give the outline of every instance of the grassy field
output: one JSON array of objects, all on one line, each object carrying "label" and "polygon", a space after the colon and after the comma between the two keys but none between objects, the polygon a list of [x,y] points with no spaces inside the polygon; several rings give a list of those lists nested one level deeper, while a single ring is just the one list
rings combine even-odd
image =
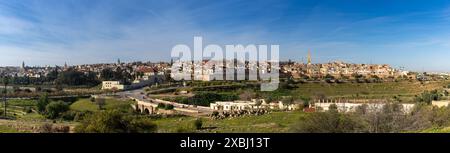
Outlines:
[{"label": "grassy field", "polygon": [[[19,118],[22,116],[27,114],[26,111],[26,109],[30,109],[34,107],[36,102],[33,100],[19,100],[13,99],[15,100],[10,100],[6,101],[8,102],[7,108],[8,116],[13,116],[17,118]],[[3,111],[4,104],[3,102],[0,103],[0,107]]]},{"label": "grassy field", "polygon": [[296,88],[288,89],[283,89],[281,83],[278,90],[269,92],[262,92],[258,90],[247,89],[229,90],[224,91],[222,90],[213,92],[240,94],[247,90],[256,92],[264,97],[275,97],[292,96],[299,99],[309,98],[313,98],[318,95],[322,95],[328,98],[346,98],[369,99],[391,99],[395,97],[403,102],[413,102],[415,96],[427,91],[442,89],[450,84],[450,81],[431,81],[427,82],[413,81],[401,81],[397,82],[368,83],[324,83],[326,82],[315,83],[311,82],[307,83],[301,83],[295,84]]},{"label": "grassy field", "polygon": [[446,81],[422,83],[416,81],[414,82],[403,81],[401,82],[395,82],[373,83],[349,83],[339,84],[317,83],[312,83],[300,84],[297,89],[294,90],[293,93],[305,96],[312,96],[317,93],[322,93],[328,96],[355,97],[357,96],[364,97],[391,97],[397,95],[413,96],[421,93],[426,90],[430,90],[441,89],[445,86],[447,86],[450,82]]},{"label": "grassy field", "polygon": [[19,133],[19,131],[15,130],[17,129],[11,128],[9,127],[4,125],[0,125],[0,133]]},{"label": "grassy field", "polygon": [[432,128],[420,131],[418,132],[421,133],[450,133],[450,127],[445,127],[443,128]]},{"label": "grassy field", "polygon": [[[82,111],[93,111],[91,112],[99,111],[99,107],[96,103],[89,101],[91,100],[87,98],[83,98],[78,100],[72,104],[71,104],[70,108],[71,110]],[[105,109],[112,109],[116,108],[129,107],[133,102],[134,101],[128,100],[123,100],[112,98],[108,98],[106,99],[105,100]]]},{"label": "grassy field", "polygon": [[192,117],[173,117],[158,119],[154,120],[158,127],[158,132],[166,133],[181,132],[197,132],[204,133],[202,132],[215,133],[282,133],[289,132],[289,127],[299,119],[305,113],[297,111],[295,112],[274,112],[260,116],[250,116],[234,118],[227,119],[221,120],[214,120],[207,118],[202,118],[203,124],[203,129],[199,130],[194,129],[193,122],[197,119]]}]

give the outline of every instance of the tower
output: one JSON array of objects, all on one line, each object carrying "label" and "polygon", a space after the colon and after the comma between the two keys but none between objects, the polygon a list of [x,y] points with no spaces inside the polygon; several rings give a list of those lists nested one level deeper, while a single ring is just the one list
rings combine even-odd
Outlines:
[{"label": "tower", "polygon": [[311,64],[311,53],[309,49],[308,51],[308,55],[307,59],[308,63],[306,64]]},{"label": "tower", "polygon": [[20,68],[25,69],[25,62],[23,60],[22,65],[22,67]]},{"label": "tower", "polygon": [[118,58],[117,63],[119,66],[121,63],[120,58]]}]

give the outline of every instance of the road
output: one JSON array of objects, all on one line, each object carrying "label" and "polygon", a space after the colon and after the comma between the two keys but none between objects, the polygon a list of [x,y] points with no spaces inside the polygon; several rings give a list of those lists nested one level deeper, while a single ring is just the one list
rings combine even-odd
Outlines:
[{"label": "road", "polygon": [[[182,104],[174,102],[166,101],[158,99],[149,98],[149,97],[145,95],[145,93],[143,89],[135,89],[137,90],[133,90],[120,92],[116,93],[122,97],[130,97],[136,99],[140,101],[157,104],[161,103],[166,104],[170,104],[174,106],[174,110],[175,110],[184,114],[194,116],[205,116],[210,114],[214,111],[209,107],[199,106],[188,105],[186,104]],[[193,112],[198,112],[196,113],[191,113]]]}]

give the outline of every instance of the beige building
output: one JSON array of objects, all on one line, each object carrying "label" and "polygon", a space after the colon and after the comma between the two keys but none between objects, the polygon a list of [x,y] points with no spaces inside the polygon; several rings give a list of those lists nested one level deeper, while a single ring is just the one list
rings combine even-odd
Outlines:
[{"label": "beige building", "polygon": [[253,99],[250,101],[220,101],[213,103],[210,104],[210,108],[214,110],[223,111],[247,110],[254,109],[270,109],[289,110],[295,110],[299,108],[299,104],[283,104],[281,101],[272,103],[268,103],[263,99]]},{"label": "beige building", "polygon": [[432,101],[432,105],[434,106],[441,107],[448,107],[450,103],[450,100],[445,100],[441,101]]},{"label": "beige building", "polygon": [[103,81],[102,84],[102,90],[110,90],[114,89],[119,90],[123,90],[127,87],[119,82],[121,81]]}]

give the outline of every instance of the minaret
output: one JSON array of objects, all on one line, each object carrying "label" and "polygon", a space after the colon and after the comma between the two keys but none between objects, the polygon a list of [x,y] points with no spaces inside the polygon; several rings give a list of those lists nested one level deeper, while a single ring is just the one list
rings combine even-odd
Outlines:
[{"label": "minaret", "polygon": [[308,63],[306,64],[311,64],[311,53],[309,49],[308,51],[308,58],[307,56]]},{"label": "minaret", "polygon": [[306,67],[307,71],[307,73],[310,77],[312,75],[311,64],[311,53],[309,49],[308,50],[307,63]]}]

